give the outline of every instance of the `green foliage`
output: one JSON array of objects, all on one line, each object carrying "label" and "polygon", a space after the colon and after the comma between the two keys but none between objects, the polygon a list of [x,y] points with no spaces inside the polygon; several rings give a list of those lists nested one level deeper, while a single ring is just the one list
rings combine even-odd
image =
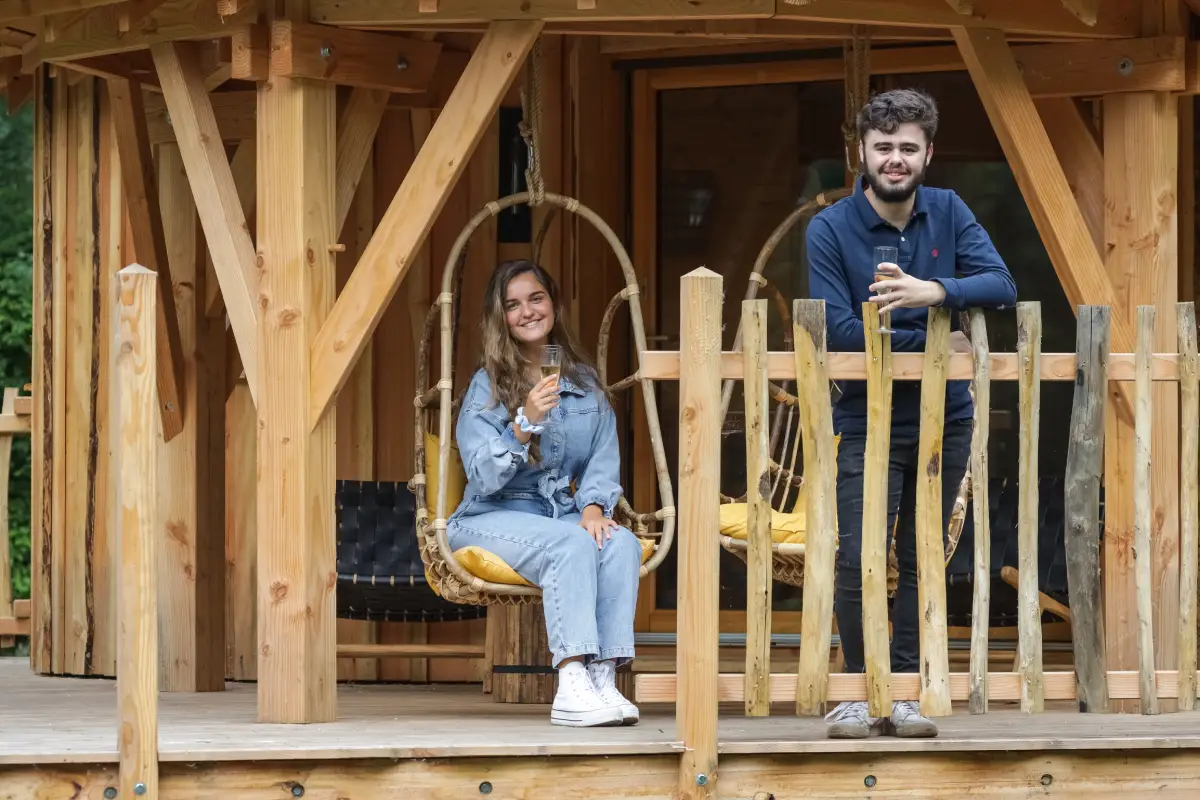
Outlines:
[{"label": "green foliage", "polygon": [[[33,125],[32,106],[28,105],[15,117],[0,115],[0,387],[22,387],[31,380],[32,302],[32,239],[33,229],[32,162]],[[14,596],[28,598],[30,585],[30,437],[14,437],[9,486],[10,542]]]}]

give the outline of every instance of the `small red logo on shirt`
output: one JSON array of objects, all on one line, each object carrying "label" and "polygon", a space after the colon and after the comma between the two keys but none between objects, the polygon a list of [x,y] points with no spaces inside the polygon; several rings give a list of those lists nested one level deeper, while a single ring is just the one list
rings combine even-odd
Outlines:
[{"label": "small red logo on shirt", "polygon": [[932,256],[936,258],[937,256],[938,258],[938,250],[939,249],[935,248],[932,251]]}]

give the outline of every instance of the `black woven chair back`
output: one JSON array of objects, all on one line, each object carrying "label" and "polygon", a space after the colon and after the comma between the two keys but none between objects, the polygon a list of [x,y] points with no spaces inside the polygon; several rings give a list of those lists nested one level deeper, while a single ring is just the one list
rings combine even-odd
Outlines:
[{"label": "black woven chair back", "polygon": [[405,482],[338,480],[336,491],[337,549],[337,615],[343,619],[426,622],[478,619],[486,615],[486,607],[457,604],[443,600],[428,586],[418,545],[415,524],[415,498]]}]

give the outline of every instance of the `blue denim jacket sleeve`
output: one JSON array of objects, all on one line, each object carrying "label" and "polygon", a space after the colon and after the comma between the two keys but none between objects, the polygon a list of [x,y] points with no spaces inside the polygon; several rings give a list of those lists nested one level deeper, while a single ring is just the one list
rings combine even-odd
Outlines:
[{"label": "blue denim jacket sleeve", "polygon": [[490,495],[502,489],[515,475],[520,464],[528,461],[528,444],[523,445],[517,440],[508,416],[502,406],[491,407],[491,390],[485,373],[481,372],[476,375],[463,401],[456,428],[456,436],[467,479],[482,495]]},{"label": "blue denim jacket sleeve", "polygon": [[582,512],[585,507],[592,504],[600,506],[605,517],[612,518],[616,506],[622,494],[622,488],[619,482],[620,474],[620,456],[614,412],[603,392],[597,389],[599,410],[599,418],[588,458],[577,486],[575,498],[577,511]]}]

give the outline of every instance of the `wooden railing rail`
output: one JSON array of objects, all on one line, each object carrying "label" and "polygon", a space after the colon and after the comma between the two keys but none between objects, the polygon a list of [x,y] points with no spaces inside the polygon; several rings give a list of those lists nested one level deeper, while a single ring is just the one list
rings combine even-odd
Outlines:
[{"label": "wooden railing rail", "polygon": [[14,602],[11,564],[8,498],[12,445],[15,435],[29,435],[31,427],[31,399],[28,395],[20,396],[16,387],[8,387],[3,390],[3,400],[0,409],[0,649],[13,647],[16,636],[29,636],[29,604],[27,600]]}]

